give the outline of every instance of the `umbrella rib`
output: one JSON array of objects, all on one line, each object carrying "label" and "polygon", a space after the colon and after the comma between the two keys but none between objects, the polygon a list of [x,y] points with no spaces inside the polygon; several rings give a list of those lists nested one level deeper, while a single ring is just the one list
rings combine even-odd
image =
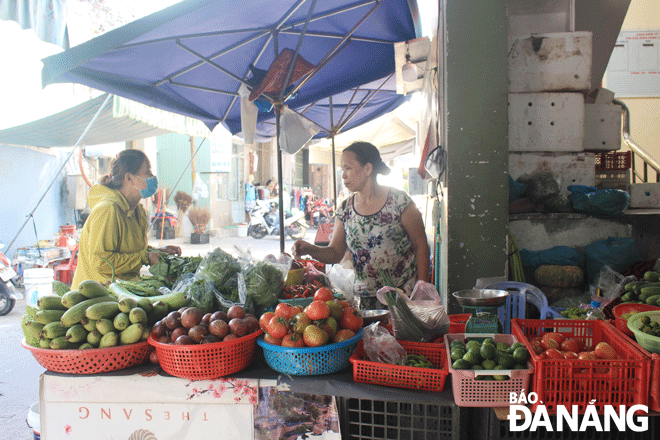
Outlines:
[{"label": "umbrella rib", "polygon": [[[212,60],[231,51],[251,42],[260,38],[264,36],[270,35],[270,31],[264,32],[237,43],[227,48],[208,57],[208,59]],[[206,61],[201,60],[173,74],[168,76],[157,82],[153,84],[156,88],[157,87],[163,84],[204,64]]]},{"label": "umbrella rib", "polygon": [[223,35],[243,33],[250,33],[259,32],[263,34],[270,32],[270,28],[259,27],[257,28],[235,29],[231,30],[208,32],[167,37],[160,38],[142,41],[141,42],[129,43],[124,44],[117,48],[117,50],[127,48],[137,47],[151,44],[176,40],[181,39],[186,39],[210,37]]},{"label": "umbrella rib", "polygon": [[[332,11],[327,12],[311,18],[311,22],[315,21],[333,16],[341,13],[350,11],[354,9],[358,9],[370,4],[375,3],[380,3],[381,0],[369,0],[362,3],[350,6]],[[306,21],[302,20],[295,23],[291,23],[281,30],[289,30],[304,23]]]},{"label": "umbrella rib", "polygon": [[190,48],[186,46],[177,39],[176,42],[177,46],[178,46],[212,66],[239,82],[249,86],[246,80],[243,79],[224,68],[214,62],[210,59],[197,52]]},{"label": "umbrella rib", "polygon": [[298,42],[290,63],[289,64],[282,88],[280,91],[278,98],[279,102],[282,102],[285,92],[286,87],[290,79],[292,71],[296,61],[306,33],[317,0],[312,0],[312,3],[308,12],[307,18],[305,24],[298,40]]},{"label": "umbrella rib", "polygon": [[360,90],[359,86],[354,89],[354,90],[352,95],[348,103],[344,108],[344,110],[340,118],[339,119],[338,124],[336,127],[337,129],[341,129],[342,125],[342,121],[354,99],[357,94]]},{"label": "umbrella rib", "polygon": [[375,5],[367,12],[363,18],[359,20],[356,24],[341,40],[315,67],[306,77],[302,79],[298,85],[287,95],[287,98],[293,95],[317,73],[323,67],[334,57],[342,45],[349,40],[352,35],[371,14],[377,9],[381,2],[377,1]]},{"label": "umbrella rib", "polygon": [[[388,44],[392,44],[392,41],[374,38],[352,36],[350,40],[372,43]],[[337,34],[326,33],[318,32],[312,32],[308,31],[306,34],[307,36],[325,38],[340,39],[344,36]],[[282,30],[281,33],[288,34],[298,34],[301,32],[297,30]]]},{"label": "umbrella rib", "polygon": [[358,107],[352,111],[348,118],[344,122],[340,124],[339,130],[338,132],[342,130],[350,120],[354,117],[356,113],[364,107],[371,99],[389,80],[394,74],[393,72],[386,78],[380,86],[369,95],[366,96]]},{"label": "umbrella rib", "polygon": [[168,81],[171,85],[203,91],[211,92],[216,93],[233,96],[239,96],[237,92],[233,92],[222,90],[209,88],[209,87],[198,86],[187,84],[174,82],[173,80]]}]

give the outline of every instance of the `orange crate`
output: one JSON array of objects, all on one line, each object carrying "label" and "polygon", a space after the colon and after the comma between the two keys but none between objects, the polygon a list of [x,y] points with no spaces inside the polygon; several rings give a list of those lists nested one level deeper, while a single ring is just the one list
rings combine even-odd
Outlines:
[{"label": "orange crate", "polygon": [[29,350],[41,366],[50,371],[72,374],[94,374],[119,370],[142,364],[147,360],[152,349],[146,341],[113,347],[80,350],[76,349],[68,349],[60,350],[36,348],[28,345],[23,338],[21,343],[23,347]]},{"label": "orange crate", "polygon": [[631,162],[632,156],[630,151],[623,152],[607,152],[595,153],[595,170],[626,170],[631,168]]},{"label": "orange crate", "polygon": [[[647,405],[649,380],[650,360],[637,350],[625,336],[612,325],[600,320],[531,320],[511,319],[512,332],[530,351],[535,370],[532,390],[538,394],[538,399],[546,408],[548,414],[556,414],[558,405],[563,405],[569,408],[573,405],[577,405],[580,414],[584,414],[587,406],[593,400],[598,413],[603,414],[605,405],[613,405],[616,409],[620,404],[628,407],[638,404]],[[587,360],[543,359],[534,352],[530,342],[530,338],[557,331],[565,336],[581,339],[587,346],[595,346],[600,342],[606,342],[613,347],[621,360]],[[533,412],[541,403],[535,403],[532,408]]]},{"label": "orange crate", "polygon": [[[444,340],[448,365],[448,369],[452,376],[452,386],[454,398],[456,405],[464,407],[504,407],[510,405],[510,393],[519,393],[525,390],[529,390],[529,384],[533,369],[532,364],[528,362],[528,369],[492,370],[457,370],[451,367],[450,349],[452,341],[456,340],[493,338],[496,343],[503,342],[509,346],[518,341],[512,334],[493,334],[461,333],[459,334],[444,334]],[[490,376],[495,374],[510,376],[508,380],[479,380],[478,376]]]},{"label": "orange crate", "polygon": [[408,354],[424,355],[436,368],[421,368],[389,364],[366,360],[366,354],[363,348],[363,344],[359,344],[358,349],[350,356],[350,361],[353,365],[353,378],[355,382],[365,383],[396,387],[440,392],[444,389],[445,380],[448,373],[444,346],[434,343],[422,343],[406,341],[398,341]]},{"label": "orange crate", "polygon": [[259,330],[248,335],[229,341],[204,344],[184,345],[165,344],[157,342],[151,335],[147,341],[155,347],[160,366],[169,374],[173,376],[194,380],[216,379],[245,369],[252,363],[256,345],[256,338],[264,332]]},{"label": "orange crate", "polygon": [[465,333],[465,325],[472,315],[470,312],[466,314],[455,314],[449,315],[450,321],[449,333]]}]

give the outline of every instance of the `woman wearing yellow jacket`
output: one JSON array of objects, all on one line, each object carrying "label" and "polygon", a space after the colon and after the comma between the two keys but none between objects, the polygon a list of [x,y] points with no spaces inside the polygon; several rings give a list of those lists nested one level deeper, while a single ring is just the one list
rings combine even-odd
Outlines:
[{"label": "woman wearing yellow jacket", "polygon": [[160,259],[160,252],[181,255],[181,249],[177,246],[168,246],[158,250],[148,248],[147,230],[148,226],[147,215],[143,206],[139,203],[141,199],[151,197],[157,189],[157,178],[152,174],[148,158],[142,151],[130,149],[120,152],[111,165],[111,174],[103,177],[100,184],[92,186],[87,198],[91,211],[81,232],[77,267],[72,284],[71,289],[76,289],[81,281],[92,279],[107,285],[112,278],[113,270],[116,278],[129,279],[138,277],[142,266],[156,264]]}]

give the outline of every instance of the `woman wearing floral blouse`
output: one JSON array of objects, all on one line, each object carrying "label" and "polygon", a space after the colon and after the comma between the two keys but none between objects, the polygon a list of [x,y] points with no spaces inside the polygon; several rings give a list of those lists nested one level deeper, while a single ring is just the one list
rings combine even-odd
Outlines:
[{"label": "woman wearing floral blouse", "polygon": [[355,292],[361,309],[385,308],[375,297],[376,291],[386,283],[391,284],[410,295],[417,280],[430,281],[430,252],[421,215],[411,198],[404,191],[380,185],[377,181],[377,174],[387,175],[391,171],[383,162],[376,147],[366,142],[355,142],[343,151],[341,160],[344,184],[352,193],[338,208],[332,237],[329,246],[321,247],[302,240],[296,241],[293,246],[294,256],[308,255],[326,264],[339,263],[348,249],[351,253],[355,272]]}]

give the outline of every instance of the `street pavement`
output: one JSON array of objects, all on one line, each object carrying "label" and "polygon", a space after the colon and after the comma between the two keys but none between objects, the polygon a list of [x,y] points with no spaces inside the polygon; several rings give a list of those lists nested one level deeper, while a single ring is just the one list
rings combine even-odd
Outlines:
[{"label": "street pavement", "polygon": [[[1,429],[0,440],[33,440],[33,430],[27,426],[26,420],[30,405],[39,400],[39,378],[45,370],[38,364],[29,351],[21,346],[22,334],[20,327],[20,321],[25,309],[25,299],[17,301],[15,308],[8,315],[0,316],[0,423]],[[250,237],[238,237],[236,228],[228,228],[212,233],[208,244],[191,244],[189,237],[181,237],[162,241],[150,235],[150,245],[160,248],[169,244],[181,246],[183,256],[203,256],[217,247],[219,247],[235,256],[239,254],[239,249],[250,252],[256,259],[262,259],[268,254],[278,255],[280,250],[279,236],[268,236],[258,240]],[[316,234],[316,229],[308,229],[305,239],[312,242]],[[285,242],[285,252],[290,252],[293,241],[288,236]]]}]

